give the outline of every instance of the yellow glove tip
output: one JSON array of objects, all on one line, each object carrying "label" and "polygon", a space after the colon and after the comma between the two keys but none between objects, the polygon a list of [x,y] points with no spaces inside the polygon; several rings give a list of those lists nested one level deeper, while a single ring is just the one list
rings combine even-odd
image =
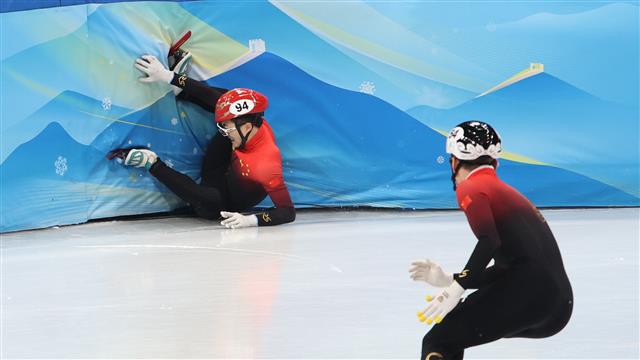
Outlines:
[{"label": "yellow glove tip", "polygon": [[442,322],[443,318],[441,316],[437,316],[435,319],[435,323],[438,324]]},{"label": "yellow glove tip", "polygon": [[427,295],[425,299],[426,299],[427,302],[431,302],[433,299],[433,297],[429,295]]},{"label": "yellow glove tip", "polygon": [[426,320],[426,322],[429,326],[430,325],[433,323],[433,318],[430,318]]}]

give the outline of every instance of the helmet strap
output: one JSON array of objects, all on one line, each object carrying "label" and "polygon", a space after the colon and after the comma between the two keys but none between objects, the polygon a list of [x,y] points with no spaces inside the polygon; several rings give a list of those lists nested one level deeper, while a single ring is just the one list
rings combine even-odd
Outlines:
[{"label": "helmet strap", "polygon": [[[456,179],[455,179],[462,165],[462,161],[461,160],[456,158],[458,161],[457,165],[456,166],[453,170],[452,172],[451,179],[453,186],[453,190],[456,191],[457,189]],[[451,156],[450,159],[450,163],[452,163],[454,158],[454,156]]]},{"label": "helmet strap", "polygon": [[240,126],[239,122],[235,118],[233,121],[236,127],[236,131],[237,131],[241,139],[241,143],[238,147],[238,149],[243,149],[246,144],[247,141],[249,136],[253,130],[254,127],[252,123],[253,128],[246,134],[243,133]]}]

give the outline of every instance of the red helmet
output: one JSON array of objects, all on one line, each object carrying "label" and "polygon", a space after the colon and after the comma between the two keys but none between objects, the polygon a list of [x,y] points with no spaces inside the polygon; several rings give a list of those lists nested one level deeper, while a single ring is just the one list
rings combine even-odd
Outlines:
[{"label": "red helmet", "polygon": [[222,95],[217,102],[215,110],[215,121],[218,123],[230,120],[244,115],[264,112],[268,106],[268,100],[266,96],[254,90],[242,88],[237,88],[229,91]]}]

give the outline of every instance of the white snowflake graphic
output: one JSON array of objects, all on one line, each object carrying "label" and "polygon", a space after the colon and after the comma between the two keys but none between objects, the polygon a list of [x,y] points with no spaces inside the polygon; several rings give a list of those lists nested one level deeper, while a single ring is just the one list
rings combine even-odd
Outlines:
[{"label": "white snowflake graphic", "polygon": [[178,119],[175,117],[174,116],[171,120],[171,124],[174,126],[176,126],[178,123]]},{"label": "white snowflake graphic", "polygon": [[438,164],[443,164],[444,162],[444,157],[442,156],[438,156],[436,161],[437,161]]},{"label": "white snowflake graphic", "polygon": [[365,81],[360,84],[359,89],[360,92],[365,93],[371,95],[373,95],[376,89],[374,83],[369,81]]},{"label": "white snowflake graphic", "polygon": [[197,154],[198,153],[198,149],[194,147],[193,150],[193,154]]},{"label": "white snowflake graphic", "polygon": [[147,143],[147,148],[150,149],[151,147],[151,143]]},{"label": "white snowflake graphic", "polygon": [[173,169],[174,167],[174,165],[171,159],[167,159],[169,160],[165,160],[164,162],[168,167]]},{"label": "white snowflake graphic", "polygon": [[55,166],[55,170],[57,175],[63,176],[66,172],[68,170],[67,159],[62,156],[58,156],[58,157],[54,164]]},{"label": "white snowflake graphic", "polygon": [[112,106],[112,102],[110,98],[108,97],[104,97],[102,101],[102,107],[105,111],[109,111],[110,110]]},{"label": "white snowflake graphic", "polygon": [[128,144],[131,145],[132,144],[132,140],[128,140]]}]

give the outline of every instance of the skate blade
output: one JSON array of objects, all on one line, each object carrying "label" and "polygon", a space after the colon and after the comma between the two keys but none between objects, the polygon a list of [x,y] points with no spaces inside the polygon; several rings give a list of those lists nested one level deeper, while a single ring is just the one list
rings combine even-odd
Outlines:
[{"label": "skate blade", "polygon": [[106,156],[107,159],[110,160],[117,158],[124,160],[128,154],[130,150],[135,149],[147,149],[147,147],[145,146],[130,146],[132,147],[122,148],[118,148],[110,151]]},{"label": "skate blade", "polygon": [[190,30],[187,30],[172,44],[169,50],[169,56],[172,56],[175,52],[179,50],[182,45],[191,37],[192,33]]}]

